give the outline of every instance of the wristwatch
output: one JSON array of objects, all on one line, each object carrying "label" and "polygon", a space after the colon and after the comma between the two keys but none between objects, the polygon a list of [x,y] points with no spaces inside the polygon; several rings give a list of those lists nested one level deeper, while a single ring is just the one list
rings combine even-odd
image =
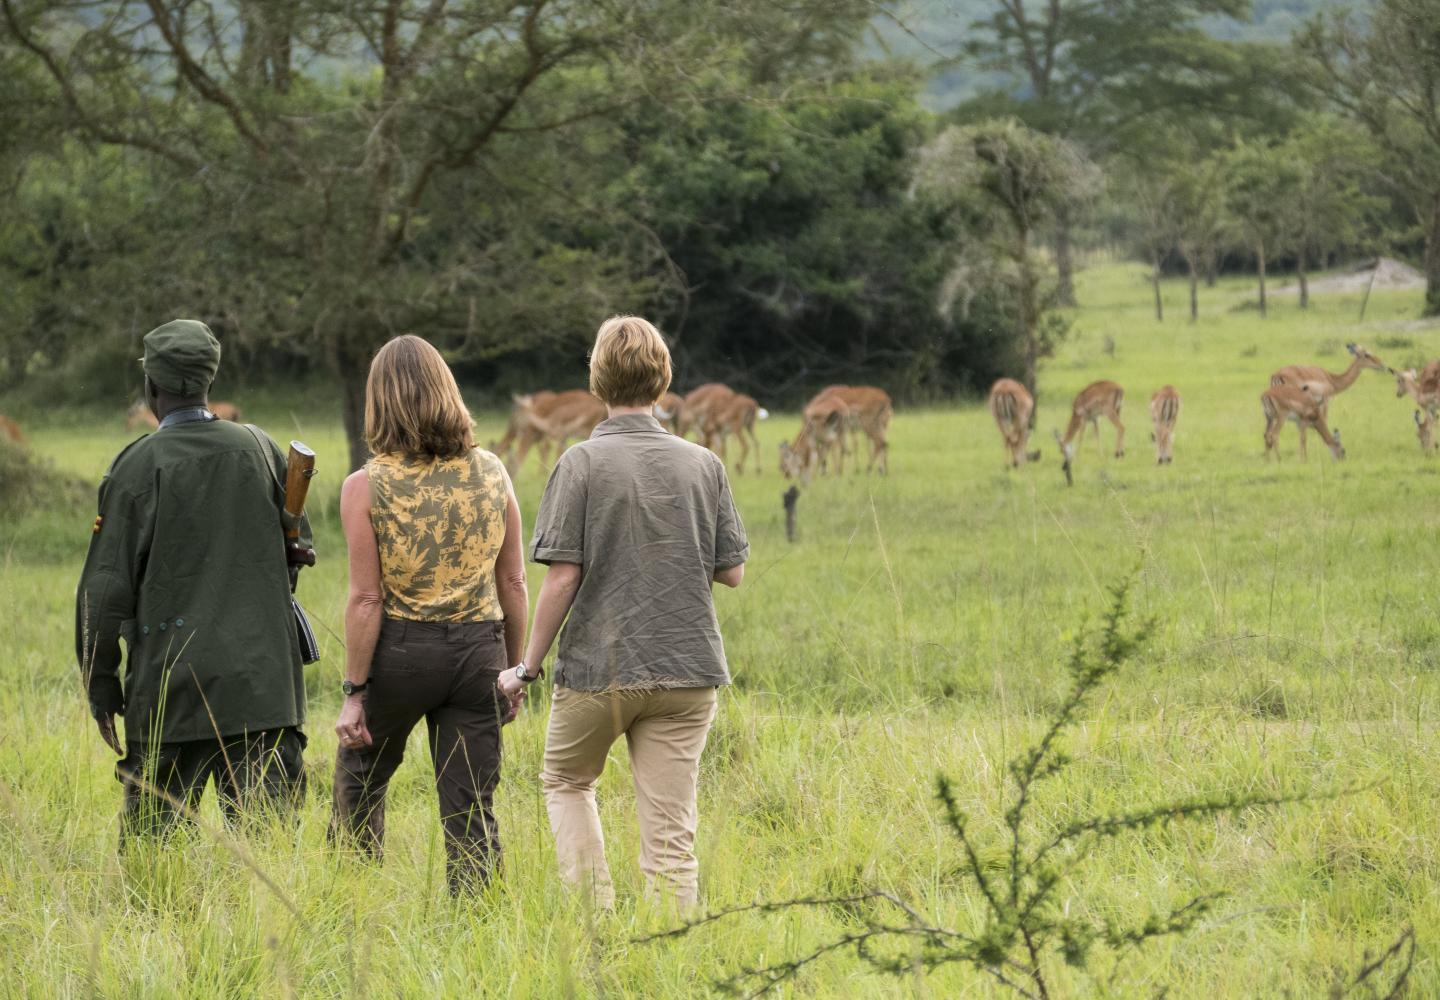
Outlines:
[{"label": "wristwatch", "polygon": [[528,684],[544,676],[543,667],[538,669],[534,674],[530,674],[523,659],[514,669],[516,678],[523,683]]},{"label": "wristwatch", "polygon": [[364,692],[368,687],[369,683],[368,680],[359,684],[356,684],[347,679],[344,679],[341,686],[343,694],[348,697],[353,694]]}]

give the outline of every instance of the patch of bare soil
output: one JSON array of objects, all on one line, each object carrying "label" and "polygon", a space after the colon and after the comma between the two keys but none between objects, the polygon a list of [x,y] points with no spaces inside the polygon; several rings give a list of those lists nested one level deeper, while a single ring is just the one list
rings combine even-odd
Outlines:
[{"label": "patch of bare soil", "polygon": [[[1363,293],[1373,279],[1373,290],[1398,290],[1421,289],[1425,286],[1424,274],[1400,261],[1383,257],[1345,273],[1333,274],[1309,281],[1309,289],[1312,294],[1358,292]],[[1288,282],[1274,290],[1276,295],[1298,295],[1299,287],[1297,282]]]}]

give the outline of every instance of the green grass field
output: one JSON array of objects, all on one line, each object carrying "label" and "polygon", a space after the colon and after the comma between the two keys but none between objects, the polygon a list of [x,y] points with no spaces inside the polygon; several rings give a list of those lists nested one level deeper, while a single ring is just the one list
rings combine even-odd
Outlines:
[{"label": "green grass field", "polygon": [[[1387,374],[1368,372],[1331,406],[1349,457],[1334,463],[1315,437],[1305,465],[1287,427],[1281,464],[1263,462],[1259,394],[1282,363],[1346,364],[1345,341],[1357,340],[1398,368],[1440,354],[1440,328],[1417,324],[1420,293],[1376,293],[1360,326],[1357,296],[1319,296],[1308,314],[1278,297],[1268,320],[1242,307],[1252,287],[1231,281],[1203,294],[1199,324],[1184,321],[1184,287],[1167,287],[1172,319],[1156,324],[1140,269],[1106,264],[1084,273],[1074,335],[1043,371],[1037,437],[1044,461],[1010,473],[997,434],[980,401],[895,415],[890,476],[817,480],[800,498],[800,540],[786,543],[774,447],[798,422],[780,414],[761,426],[766,471],[732,477],[754,550],[743,587],[716,595],[736,686],[725,693],[701,777],[701,885],[708,907],[875,886],[892,888],[958,931],[973,926],[980,908],[932,798],[936,771],[949,773],[978,829],[998,828],[1003,764],[1033,737],[1064,691],[1069,637],[1106,607],[1106,586],[1137,567],[1136,610],[1159,621],[1149,652],[1104,691],[1069,743],[1077,762],[1036,803],[1042,824],[1194,794],[1276,792],[1375,783],[1347,797],[1162,828],[1104,844],[1066,889],[1074,911],[1136,918],[1210,890],[1229,895],[1193,934],[1148,944],[1109,985],[1056,965],[1058,995],[1217,997],[1318,997],[1412,923],[1420,936],[1411,996],[1440,996],[1440,846],[1435,829],[1440,810],[1440,630],[1433,567],[1440,460],[1420,455],[1410,413]],[[193,830],[168,850],[116,857],[118,783],[85,709],[71,650],[74,589],[93,510],[41,510],[0,529],[0,946],[3,995],[140,997],[357,996],[661,997],[703,995],[710,979],[796,954],[854,926],[844,909],[738,916],[661,944],[630,943],[672,920],[642,900],[627,759],[618,746],[600,791],[620,907],[597,917],[559,888],[537,776],[547,715],[543,697],[509,729],[499,805],[507,868],[495,892],[457,905],[445,894],[440,834],[421,732],[391,790],[387,861],[378,869],[336,859],[324,843],[342,651],[333,636],[309,674],[311,793],[298,829],[265,828],[243,838]],[[338,417],[260,403],[248,413],[279,439],[301,436],[319,451],[324,475],[311,498],[323,563],[303,579],[301,596],[321,624],[341,628],[346,564],[335,511],[343,454]],[[818,963],[785,995],[971,997],[1004,995],[963,967],[897,980],[874,976],[848,952]],[[1128,457],[1103,459],[1087,437],[1067,489],[1051,437],[1079,387],[1105,376],[1127,388]],[[34,450],[92,482],[127,438],[119,426],[55,414],[27,425]],[[1184,397],[1172,467],[1155,466],[1146,402],[1167,381]],[[534,459],[515,479],[528,527],[545,480]],[[502,414],[482,415],[482,441],[498,430]]]}]

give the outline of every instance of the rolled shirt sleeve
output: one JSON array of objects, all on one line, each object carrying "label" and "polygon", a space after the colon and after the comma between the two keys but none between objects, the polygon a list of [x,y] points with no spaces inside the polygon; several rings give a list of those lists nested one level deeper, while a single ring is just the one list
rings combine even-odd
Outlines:
[{"label": "rolled shirt sleeve", "polygon": [[714,567],[718,570],[726,570],[745,563],[749,557],[748,540],[742,520],[735,504],[725,468],[717,459],[716,463],[720,484],[716,515]]},{"label": "rolled shirt sleeve", "polygon": [[579,451],[572,449],[561,456],[548,481],[537,512],[530,556],[532,561],[546,565],[556,562],[584,565],[586,508],[588,492],[585,460]]}]

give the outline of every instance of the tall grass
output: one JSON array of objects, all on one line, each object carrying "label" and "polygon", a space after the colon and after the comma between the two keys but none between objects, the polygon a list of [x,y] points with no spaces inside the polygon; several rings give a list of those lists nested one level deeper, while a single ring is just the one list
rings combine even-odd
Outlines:
[{"label": "tall grass", "polygon": [[[1145,553],[1133,598],[1138,613],[1158,622],[1145,668],[1122,677],[1075,725],[1067,782],[1034,808],[1038,824],[1220,790],[1241,795],[1301,787],[1375,786],[1334,803],[1241,814],[1102,845],[1066,892],[1066,906],[1118,922],[1169,909],[1203,890],[1229,894],[1184,943],[1157,941],[1140,956],[1125,989],[1192,998],[1322,996],[1410,923],[1418,929],[1415,996],[1439,994],[1440,863],[1433,823],[1440,801],[1440,629],[1431,564],[1440,460],[1419,455],[1408,406],[1387,377],[1369,372],[1331,407],[1350,457],[1335,464],[1319,448],[1301,465],[1287,429],[1282,464],[1263,462],[1259,395],[1274,367],[1308,360],[1339,370],[1354,339],[1397,366],[1440,354],[1440,332],[1417,324],[1418,293],[1376,293],[1360,326],[1357,296],[1318,297],[1308,315],[1281,299],[1267,321],[1239,310],[1249,285],[1226,284],[1202,298],[1202,321],[1154,323],[1141,270],[1110,265],[1085,273],[1074,337],[1045,368],[1038,406],[1043,463],[1007,473],[998,436],[979,402],[896,414],[890,476],[818,480],[800,499],[800,539],[786,543],[778,473],[734,477],[754,552],[743,587],[716,595],[736,686],[727,693],[702,765],[700,850],[705,904],[719,909],[767,898],[892,887],[947,927],[975,927],[981,907],[931,797],[934,773],[944,769],[980,843],[1002,829],[1003,763],[1036,734],[1067,693],[1063,661],[1073,624],[1104,609],[1104,584]],[[384,866],[337,860],[324,844],[339,672],[345,559],[335,510],[344,452],[337,415],[267,400],[246,407],[279,440],[300,436],[321,454],[312,506],[322,563],[302,577],[301,596],[317,621],[326,657],[309,670],[312,791],[295,828],[268,827],[243,839],[244,848],[285,896],[282,900],[224,840],[193,830],[169,848],[116,857],[119,783],[85,710],[72,653],[73,590],[94,511],[61,505],[0,526],[0,952],[10,959],[0,990],[11,996],[691,996],[738,969],[802,953],[856,926],[846,908],[743,920],[642,949],[627,942],[675,919],[642,900],[628,763],[618,749],[601,783],[601,808],[621,902],[615,915],[594,914],[558,887],[537,775],[544,735],[544,697],[509,728],[498,808],[506,850],[504,878],[484,897],[456,904],[444,893],[443,852],[421,735],[392,786]],[[1126,386],[1127,459],[1104,458],[1087,438],[1067,490],[1049,437],[1078,388],[1102,376]],[[948,968],[894,982],[842,955],[817,966],[796,991],[822,996],[999,996],[975,974]],[[119,410],[111,423],[59,415],[26,426],[36,451],[92,482],[125,440]],[[1154,466],[1144,402],[1165,381],[1183,394],[1173,466]],[[528,526],[545,477],[532,463],[516,482]],[[794,416],[778,415],[760,427],[767,451],[796,428]],[[1056,993],[1090,988],[1056,969]],[[498,430],[503,414],[484,414],[481,440]],[[1166,288],[1179,317],[1184,287]]]}]

